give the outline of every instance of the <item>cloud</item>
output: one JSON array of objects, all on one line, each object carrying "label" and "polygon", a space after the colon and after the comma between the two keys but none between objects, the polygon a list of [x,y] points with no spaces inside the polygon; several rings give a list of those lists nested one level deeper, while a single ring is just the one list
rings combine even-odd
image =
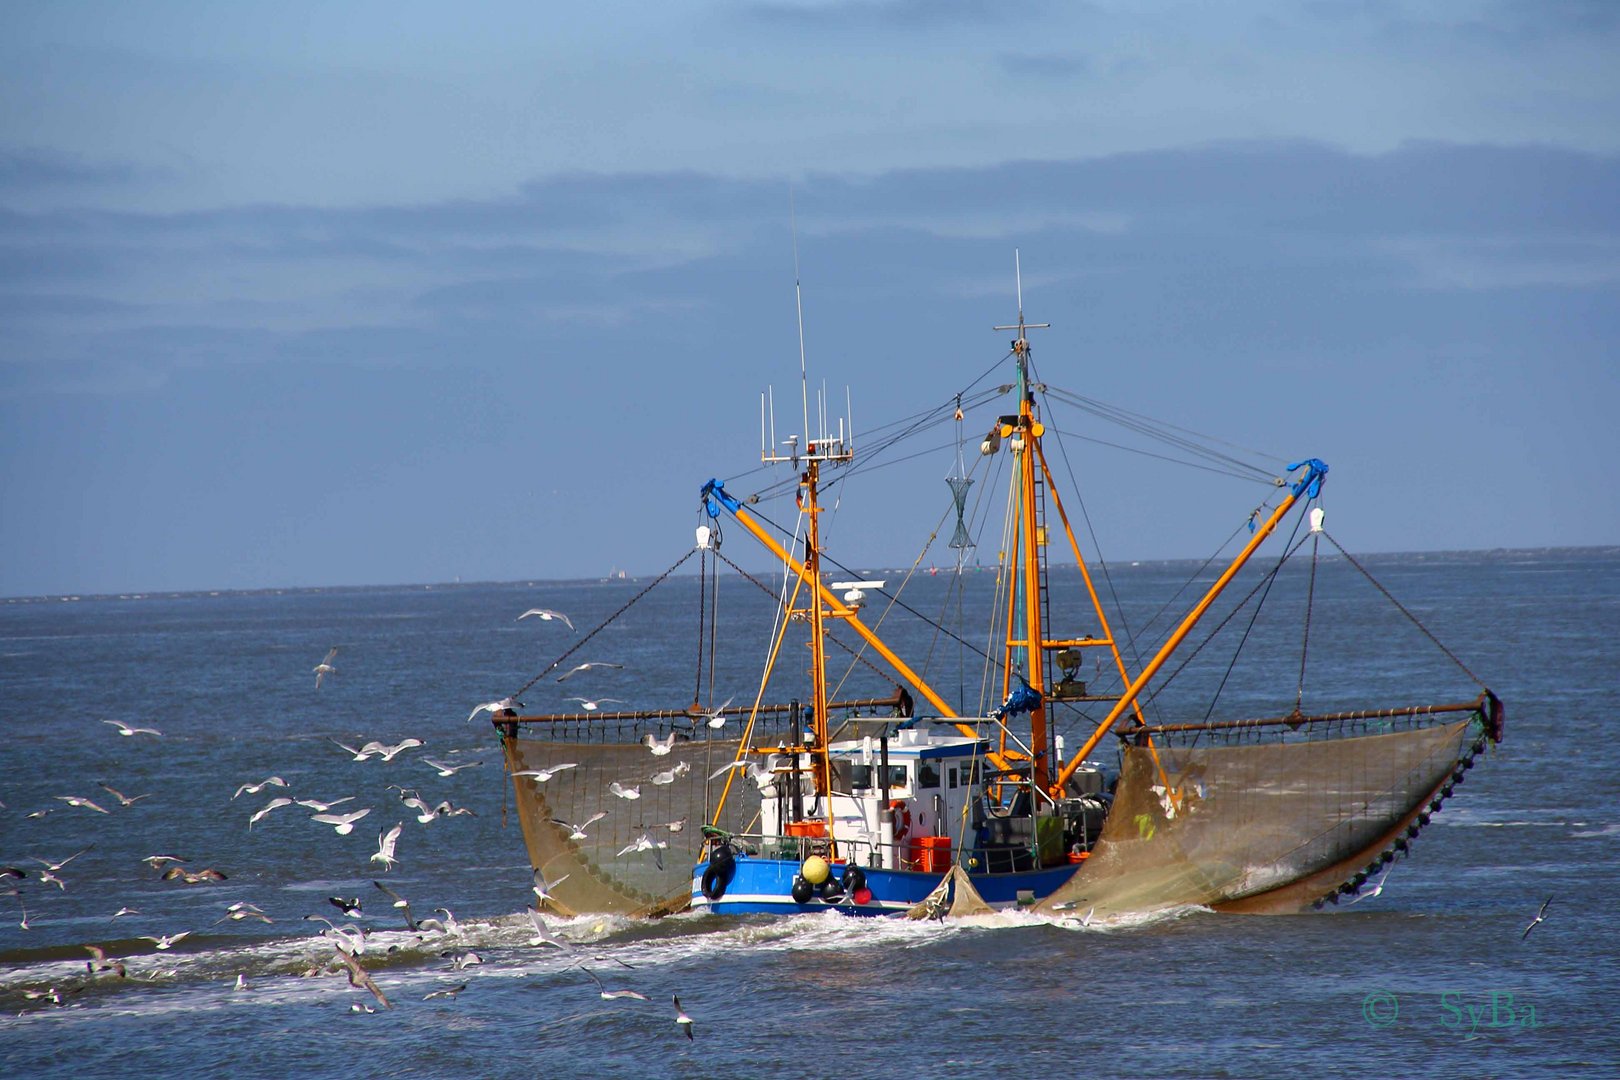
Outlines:
[{"label": "cloud", "polygon": [[829,29],[845,32],[860,32],[870,30],[915,30],[946,26],[1005,24],[1010,20],[1035,17],[1044,5],[1028,0],[858,0],[804,0],[797,2],[772,1],[744,3],[740,9],[750,18],[772,26]]}]

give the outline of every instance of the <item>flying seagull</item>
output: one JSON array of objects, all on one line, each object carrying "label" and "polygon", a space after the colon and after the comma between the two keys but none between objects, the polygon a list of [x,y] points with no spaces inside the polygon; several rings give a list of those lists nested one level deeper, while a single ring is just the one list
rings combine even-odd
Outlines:
[{"label": "flying seagull", "polygon": [[154,942],[158,950],[165,951],[169,949],[191,933],[189,930],[172,935],[153,936],[141,935],[141,939]]},{"label": "flying seagull", "polygon": [[682,1008],[677,994],[672,996],[673,1003],[676,1014],[674,1022],[682,1028],[689,1040],[693,1040],[693,1021]]},{"label": "flying seagull", "polygon": [[507,712],[513,712],[524,707],[522,702],[516,700],[515,696],[510,696],[477,706],[469,715],[467,722],[471,721],[480,712],[490,712],[492,716]]},{"label": "flying seagull", "polygon": [[667,736],[660,738],[650,732],[642,737],[642,742],[651,752],[655,756],[664,756],[669,754],[680,735],[672,730]]},{"label": "flying seagull", "polygon": [[402,913],[409,931],[414,932],[418,931],[418,925],[412,914],[409,903],[405,898],[379,881],[373,880],[374,886],[390,898],[391,906]]},{"label": "flying seagull", "polygon": [[249,818],[248,828],[251,829],[253,825],[266,816],[272,811],[281,807],[294,804],[294,800],[286,797],[278,797],[272,799],[263,807]]},{"label": "flying seagull", "polygon": [[448,777],[461,770],[482,765],[483,761],[474,761],[459,765],[449,765],[430,758],[423,757],[419,761],[437,770],[440,777]]},{"label": "flying seagull", "polygon": [[331,824],[339,835],[346,835],[353,831],[356,822],[370,813],[370,808],[366,808],[347,814],[313,814],[311,820],[324,824]]},{"label": "flying seagull", "polygon": [[659,870],[663,870],[662,850],[667,849],[669,845],[667,841],[653,841],[648,833],[645,833],[634,841],[618,851],[616,857],[621,857],[628,854],[649,850],[653,852],[655,862]]},{"label": "flying seagull", "polygon": [[199,884],[206,881],[219,881],[228,880],[226,875],[212,868],[205,868],[194,873],[186,871],[178,866],[172,866],[160,876],[164,880],[181,879],[186,885]]},{"label": "flying seagull", "polygon": [[467,989],[468,985],[466,982],[455,986],[433,991],[424,996],[422,1000],[427,1001],[435,998],[446,997],[455,1000],[459,994]]},{"label": "flying seagull", "polygon": [[726,722],[724,711],[736,698],[728,698],[720,707],[703,714],[704,722],[712,729],[718,729],[723,728]]},{"label": "flying seagull", "polygon": [[295,804],[307,807],[321,813],[327,813],[334,807],[353,801],[354,796],[347,796],[329,802],[316,799],[298,799]]},{"label": "flying seagull", "polygon": [[348,976],[351,987],[369,990],[385,1008],[392,1009],[392,1005],[369,974],[361,966],[355,957],[341,948],[335,948],[336,957],[348,968]]},{"label": "flying seagull", "polygon": [[690,770],[690,764],[682,760],[670,769],[661,771],[648,779],[654,786],[663,786],[672,783],[678,778],[687,774]]},{"label": "flying seagull", "polygon": [[394,827],[386,832],[379,831],[379,850],[371,856],[370,861],[383,863],[386,870],[391,869],[398,861],[395,857],[395,851],[397,842],[403,827],[403,823],[397,823]]},{"label": "flying seagull", "polygon": [[1548,907],[1554,898],[1551,896],[1543,903],[1535,917],[1525,929],[1521,937],[1521,941],[1527,938],[1529,934],[1534,927],[1544,921]]},{"label": "flying seagull", "polygon": [[577,763],[562,763],[543,768],[519,771],[513,773],[513,777],[524,776],[533,778],[536,783],[543,783],[548,781],[559,772],[577,767]]},{"label": "flying seagull", "polygon": [[551,894],[549,890],[567,879],[571,874],[564,874],[553,882],[547,883],[541,870],[537,869],[533,873],[533,891],[539,900],[555,903],[555,899]]},{"label": "flying seagull", "polygon": [[245,793],[256,794],[268,786],[278,786],[284,788],[288,787],[286,781],[278,776],[271,776],[258,783],[245,783],[239,786],[232,798],[234,799]]},{"label": "flying seagull", "polygon": [[598,976],[582,964],[578,964],[579,969],[589,976],[598,988],[600,996],[603,1000],[629,999],[645,1001],[649,1000],[646,996],[636,991],[628,989],[621,989],[608,991]]},{"label": "flying seagull", "polygon": [[607,811],[599,811],[582,823],[576,825],[559,818],[552,819],[553,823],[562,826],[570,831],[569,840],[580,840],[587,839],[586,829],[591,825],[607,816]]},{"label": "flying seagull", "polygon": [[567,672],[557,677],[556,681],[561,682],[565,681],[577,673],[590,670],[595,668],[624,669],[624,664],[606,662],[585,662],[575,666]]},{"label": "flying seagull", "polygon": [[1384,884],[1394,864],[1392,863],[1387,866],[1377,882],[1370,891],[1358,893],[1348,904],[1353,904],[1367,898],[1379,896],[1383,890]]},{"label": "flying seagull", "polygon": [[581,703],[581,707],[584,712],[591,712],[598,711],[603,703],[609,702],[618,703],[624,703],[621,699],[617,699],[605,697],[597,700],[593,700],[582,697],[570,697],[564,700],[577,701]]},{"label": "flying seagull", "polygon": [[55,796],[58,800],[63,801],[74,807],[82,807],[105,814],[110,812],[90,800],[82,797],[74,796]]},{"label": "flying seagull", "polygon": [[331,896],[327,898],[331,904],[336,907],[346,916],[353,918],[363,918],[362,903],[359,897],[348,899],[338,896]]},{"label": "flying seagull", "polygon": [[547,945],[555,947],[565,952],[572,951],[572,946],[565,941],[552,935],[539,911],[534,909],[528,909],[527,913],[533,925],[535,932],[535,937],[527,941],[530,946]]},{"label": "flying seagull", "polygon": [[94,844],[85,847],[64,859],[57,862],[53,862],[35,857],[30,857],[32,861],[39,862],[52,872],[59,871],[75,859],[92,849]]},{"label": "flying seagull", "polygon": [[397,744],[389,746],[375,740],[369,742],[361,747],[360,753],[368,753],[380,755],[383,762],[392,761],[395,756],[407,749],[425,745],[422,740],[411,737],[403,740]]},{"label": "flying seagull", "polygon": [[150,797],[149,793],[131,797],[125,796],[120,792],[103,782],[98,782],[98,785],[117,799],[121,807],[128,807],[142,799]]},{"label": "flying seagull", "polygon": [[708,779],[712,781],[727,772],[734,769],[745,769],[750,778],[756,779],[768,775],[771,770],[757,762],[744,760],[738,760],[727,764],[714,772]]},{"label": "flying seagull", "polygon": [[627,800],[635,800],[641,797],[639,785],[627,787],[615,781],[610,783],[609,787],[610,793]]},{"label": "flying seagull", "polygon": [[338,651],[338,647],[334,646],[328,652],[323,660],[313,668],[316,679],[315,688],[319,689],[325,676],[336,672],[336,668],[331,664]]},{"label": "flying seagull", "polygon": [[531,608],[520,615],[517,621],[533,616],[545,621],[559,620],[566,624],[570,630],[574,630],[574,626],[568,616],[560,612],[542,608]]},{"label": "flying seagull", "polygon": [[103,720],[104,724],[117,727],[120,735],[128,737],[141,734],[156,736],[162,736],[161,732],[155,729],[132,727],[120,721],[114,720]]}]

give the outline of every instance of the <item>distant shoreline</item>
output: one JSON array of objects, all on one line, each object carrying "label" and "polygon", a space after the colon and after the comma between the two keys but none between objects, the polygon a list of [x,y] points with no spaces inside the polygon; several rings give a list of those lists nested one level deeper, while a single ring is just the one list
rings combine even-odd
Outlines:
[{"label": "distant shoreline", "polygon": [[[201,599],[262,596],[389,592],[394,591],[443,591],[482,588],[569,588],[610,584],[633,585],[650,581],[658,571],[622,577],[565,578],[561,579],[526,578],[461,582],[326,585],[180,590],[167,589],[98,593],[62,593],[0,598],[0,606],[52,603]],[[1620,545],[1589,545],[1565,547],[1501,548],[1368,553],[1354,552],[1357,559],[1375,563],[1401,562],[1436,562],[1462,559],[1544,557],[1572,558],[1620,556]],[[1142,560],[1115,559],[1107,563],[1113,571],[1152,568],[1196,567],[1206,560],[1195,558]],[[861,567],[860,573],[902,574],[912,571],[909,567]],[[772,575],[780,572],[773,567],[750,568],[751,574]],[[1052,573],[1072,572],[1071,564],[1051,566]],[[1325,563],[1342,560],[1337,552],[1320,556]],[[991,565],[967,567],[972,572],[990,571]],[[930,567],[918,567],[914,572],[927,575]],[[680,574],[676,577],[692,577],[696,574]]]}]

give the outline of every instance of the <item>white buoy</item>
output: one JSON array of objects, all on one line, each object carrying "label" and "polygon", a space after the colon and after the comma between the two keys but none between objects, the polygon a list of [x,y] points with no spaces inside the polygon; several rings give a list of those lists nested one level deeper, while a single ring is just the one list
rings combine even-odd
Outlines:
[{"label": "white buoy", "polygon": [[1323,531],[1323,521],[1325,516],[1325,512],[1322,508],[1318,507],[1311,510],[1309,516],[1311,533],[1318,533]]}]

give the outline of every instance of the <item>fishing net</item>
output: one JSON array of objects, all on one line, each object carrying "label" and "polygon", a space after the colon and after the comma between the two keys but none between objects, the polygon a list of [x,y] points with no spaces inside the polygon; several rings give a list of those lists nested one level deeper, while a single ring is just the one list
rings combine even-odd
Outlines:
[{"label": "fishing net", "polygon": [[973,884],[969,875],[960,865],[956,863],[929,895],[906,911],[906,917],[911,920],[942,919],[947,915],[954,917],[970,915],[993,914],[994,910],[981,896]]},{"label": "fishing net", "polygon": [[1100,916],[1194,904],[1255,913],[1297,910],[1331,892],[1394,843],[1451,780],[1453,770],[1480,750],[1486,737],[1483,715],[1454,722],[1425,724],[1417,717],[1339,726],[1337,730],[1212,733],[1125,747],[1115,800],[1096,846],[1077,874],[1039,905],[1045,911],[1094,910]]},{"label": "fishing net", "polygon": [[[665,914],[688,906],[693,868],[703,844],[701,826],[710,822],[725,777],[709,777],[735,759],[740,743],[735,722],[720,731],[681,722],[555,722],[544,725],[545,739],[515,737],[503,739],[509,773],[558,769],[547,779],[514,775],[516,807],[533,867],[542,872],[556,907],[565,914],[606,913],[636,916]],[[728,832],[742,833],[757,825],[757,799],[737,798],[735,789],[718,824]],[[647,734],[662,738],[675,731],[678,739],[667,754],[655,756],[640,739]],[[640,796],[629,800],[613,793],[613,784]],[[754,784],[746,774],[737,776],[733,784]],[[586,820],[599,811],[607,816],[588,825]],[[756,739],[768,737],[756,726]]]}]

